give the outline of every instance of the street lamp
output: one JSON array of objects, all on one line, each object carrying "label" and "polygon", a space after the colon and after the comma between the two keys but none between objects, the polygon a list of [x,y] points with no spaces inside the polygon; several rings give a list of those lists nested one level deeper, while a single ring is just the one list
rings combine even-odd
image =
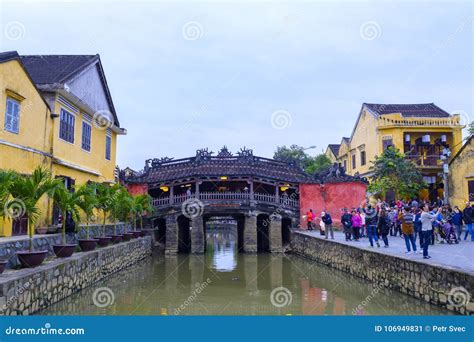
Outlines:
[{"label": "street lamp", "polygon": [[303,148],[303,151],[311,149],[314,149],[318,146],[314,145],[312,146],[310,146],[306,148]]},{"label": "street lamp", "polygon": [[443,176],[443,182],[444,188],[443,190],[444,204],[448,204],[449,200],[449,182],[448,178],[449,170],[449,166],[448,161],[451,155],[451,152],[449,148],[445,147],[442,152],[443,153],[439,156],[443,164],[443,172],[442,170]]}]

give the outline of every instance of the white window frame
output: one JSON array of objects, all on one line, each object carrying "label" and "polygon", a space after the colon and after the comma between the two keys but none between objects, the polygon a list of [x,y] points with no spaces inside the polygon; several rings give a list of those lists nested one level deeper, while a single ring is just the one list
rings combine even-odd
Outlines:
[{"label": "white window frame", "polygon": [[[111,160],[112,144],[112,136],[108,135],[106,135],[105,142],[105,159],[109,161]],[[108,139],[110,139],[109,150],[107,151],[107,143]],[[107,153],[108,151],[109,157],[110,158],[107,158]]]},{"label": "white window frame", "polygon": [[[88,122],[84,120],[82,122],[81,130],[82,128],[81,139],[81,149],[86,152],[91,153],[92,147],[92,125]],[[89,133],[90,131],[89,138],[89,150],[85,149],[83,145],[84,135],[85,131],[84,130],[84,125],[90,126],[89,127]]]},{"label": "white window frame", "polygon": [[[21,105],[20,101],[8,96],[6,101],[5,114],[5,118],[4,129],[10,133],[19,134],[20,126],[20,119]],[[15,118],[15,114],[13,113],[8,113],[8,107],[9,103],[11,103],[11,104],[12,111],[15,105],[18,107],[18,112],[17,110],[16,116],[17,126],[16,124],[17,129],[16,132],[13,128],[13,121]],[[7,116],[11,116],[11,123],[10,127],[7,126]]]}]

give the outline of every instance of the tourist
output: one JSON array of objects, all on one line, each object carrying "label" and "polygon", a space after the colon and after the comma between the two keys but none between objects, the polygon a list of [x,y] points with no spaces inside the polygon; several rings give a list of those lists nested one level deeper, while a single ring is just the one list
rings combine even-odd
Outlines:
[{"label": "tourist", "polygon": [[341,218],[341,223],[342,223],[345,235],[345,240],[347,241],[351,241],[352,225],[352,217],[347,208],[344,208],[343,210],[343,214]]},{"label": "tourist", "polygon": [[418,209],[419,205],[419,203],[414,197],[411,203],[411,207],[416,208]]},{"label": "tourist", "polygon": [[415,243],[418,236],[420,251],[422,248],[422,237],[421,222],[420,217],[421,219],[421,213],[422,211],[419,207],[415,208],[414,223],[415,241]]},{"label": "tourist", "polygon": [[312,209],[311,209],[307,212],[306,216],[307,222],[307,230],[312,231],[313,229],[312,222],[314,218],[314,214]]},{"label": "tourist", "polygon": [[377,229],[384,243],[384,247],[387,248],[389,247],[388,236],[390,229],[390,221],[385,208],[381,209],[377,224]]},{"label": "tourist", "polygon": [[401,217],[402,232],[404,236],[407,250],[406,254],[412,254],[411,249],[413,250],[413,254],[416,254],[417,250],[416,245],[414,225],[414,216],[409,207],[404,207]]},{"label": "tourist", "polygon": [[351,217],[351,222],[354,239],[356,242],[359,241],[360,230],[362,223],[362,221],[360,215],[357,210],[352,210]]},{"label": "tourist", "polygon": [[474,209],[470,204],[470,202],[466,202],[466,206],[464,210],[463,211],[463,220],[466,225],[466,232],[465,230],[464,240],[466,240],[469,233],[471,236],[471,241],[474,241],[474,233],[473,229],[474,217]]},{"label": "tourist", "polygon": [[438,208],[437,213],[430,213],[430,209],[428,204],[424,204],[423,211],[420,218],[422,225],[423,247],[423,259],[429,259],[431,258],[428,253],[428,249],[430,242],[432,238],[433,227],[433,223],[436,219],[442,208]]},{"label": "tourist", "polygon": [[326,235],[325,239],[328,239],[329,237],[329,232],[331,235],[331,239],[335,240],[334,239],[334,233],[332,225],[333,223],[332,219],[330,215],[327,211],[323,211],[321,214],[321,219],[323,223],[324,221],[325,227],[325,235]]},{"label": "tourist", "polygon": [[377,247],[381,247],[378,240],[377,229],[376,230],[378,217],[377,216],[377,211],[370,205],[368,205],[364,210],[365,220],[367,228],[367,232],[370,244],[371,247],[375,247],[373,243],[375,240]]},{"label": "tourist", "polygon": [[186,197],[188,198],[192,197],[192,193],[189,187],[186,191]]},{"label": "tourist", "polygon": [[452,223],[454,227],[456,234],[458,242],[459,241],[461,240],[462,229],[463,223],[463,215],[461,211],[458,206],[455,206],[452,215]]},{"label": "tourist", "polygon": [[359,208],[358,211],[361,218],[361,228],[360,237],[366,237],[367,235],[366,223],[365,218],[365,212],[361,209],[363,208]]}]

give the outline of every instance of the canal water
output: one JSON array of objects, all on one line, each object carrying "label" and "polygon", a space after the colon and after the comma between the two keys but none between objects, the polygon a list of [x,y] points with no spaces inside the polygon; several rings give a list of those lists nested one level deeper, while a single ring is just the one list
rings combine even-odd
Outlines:
[{"label": "canal water", "polygon": [[158,254],[135,265],[59,302],[37,314],[44,315],[355,315],[446,315],[450,312],[391,290],[379,288],[368,282],[293,255],[253,254],[238,253],[236,231],[228,228],[207,230],[207,252],[203,255],[188,255],[166,256]]}]

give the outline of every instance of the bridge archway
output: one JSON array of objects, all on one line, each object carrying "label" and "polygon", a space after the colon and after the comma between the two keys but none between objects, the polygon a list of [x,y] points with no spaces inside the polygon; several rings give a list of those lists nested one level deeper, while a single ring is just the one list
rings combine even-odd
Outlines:
[{"label": "bridge archway", "polygon": [[282,245],[285,246],[290,244],[291,238],[291,230],[292,222],[291,218],[287,217],[282,217],[281,226]]},{"label": "bridge archway", "polygon": [[155,235],[155,239],[158,244],[164,248],[166,245],[166,227],[167,229],[166,223],[166,219],[162,218],[158,218],[154,220]]},{"label": "bridge archway", "polygon": [[181,215],[177,218],[178,232],[178,238],[177,249],[178,253],[190,253],[191,251],[191,229],[190,219],[183,215]]},{"label": "bridge archway", "polygon": [[257,217],[257,252],[260,253],[265,252],[269,252],[270,250],[270,235],[269,237],[270,229],[269,231],[270,225],[270,216],[267,214],[259,214]]}]

